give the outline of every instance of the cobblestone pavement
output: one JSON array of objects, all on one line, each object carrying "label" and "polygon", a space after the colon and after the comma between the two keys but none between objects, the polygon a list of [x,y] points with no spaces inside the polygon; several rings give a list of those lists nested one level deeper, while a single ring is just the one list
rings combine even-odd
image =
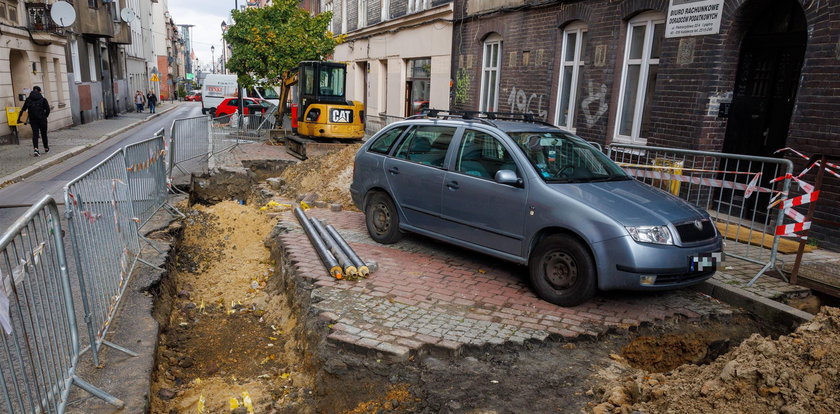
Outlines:
[{"label": "cobblestone pavement", "polygon": [[572,339],[584,336],[597,336],[611,329],[624,329],[644,323],[679,316],[692,319],[734,313],[738,310],[692,290],[651,293],[616,292],[602,293],[590,302],[574,308],[559,307],[537,298],[528,286],[526,268],[418,236],[409,235],[401,242],[388,246],[377,244],[368,237],[362,212],[334,212],[324,209],[309,209],[308,214],[334,225],[363,259],[378,262],[379,269],[366,279],[358,281],[335,280],[329,276],[291,213],[281,214],[281,225],[289,230],[280,237],[299,275],[314,282],[313,305],[321,318],[332,322],[329,340],[404,357],[413,351],[427,346],[454,352],[463,346],[481,346],[544,340],[551,337]]},{"label": "cobblestone pavement", "polygon": [[[19,145],[0,145],[0,177],[5,177],[32,165],[59,156],[65,151],[97,142],[104,136],[122,128],[127,127],[148,118],[152,115],[147,112],[141,113],[129,112],[114,118],[100,120],[85,124],[73,126],[48,132],[50,152],[45,154],[43,144],[39,140],[40,157],[33,157],[33,150],[31,138],[31,130],[28,125],[20,127],[27,131],[21,134]],[[159,112],[184,103],[177,102],[174,104],[167,102],[163,107],[159,107]]]}]

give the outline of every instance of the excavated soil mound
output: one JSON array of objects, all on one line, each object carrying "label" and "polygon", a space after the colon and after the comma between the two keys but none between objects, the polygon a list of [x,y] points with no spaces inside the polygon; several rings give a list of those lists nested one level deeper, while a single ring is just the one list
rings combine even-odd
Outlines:
[{"label": "excavated soil mound", "polygon": [[611,381],[601,388],[604,402],[592,408],[595,413],[625,412],[662,413],[781,413],[789,414],[820,413],[836,413],[840,404],[840,308],[825,307],[813,320],[802,325],[792,334],[780,337],[776,340],[756,334],[751,336],[740,345],[708,365],[684,365],[669,374],[653,374],[629,367],[622,358],[601,372],[602,377]]},{"label": "excavated soil mound", "polygon": [[313,193],[318,195],[318,200],[333,203],[340,203],[344,208],[354,209],[349,190],[350,185],[352,181],[354,156],[362,144],[349,145],[337,151],[313,157],[285,169],[280,177],[286,182],[283,192],[287,197],[294,198],[299,195]]}]

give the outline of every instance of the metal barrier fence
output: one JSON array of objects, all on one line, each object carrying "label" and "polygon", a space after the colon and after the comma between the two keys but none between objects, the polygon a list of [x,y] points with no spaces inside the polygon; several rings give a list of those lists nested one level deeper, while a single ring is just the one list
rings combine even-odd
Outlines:
[{"label": "metal barrier fence", "polygon": [[787,195],[790,188],[790,178],[771,183],[774,178],[792,173],[794,163],[785,159],[635,145],[613,144],[608,147],[607,155],[621,166],[632,176],[639,180],[673,194],[706,210],[712,217],[718,230],[724,238],[736,242],[727,244],[726,255],[764,266],[749,283],[754,283],[762,274],[771,269],[781,270],[777,265],[777,254],[780,236],[775,234],[775,227],[783,223],[784,215],[779,208],[770,209],[771,200],[783,195]]},{"label": "metal barrier fence", "polygon": [[169,144],[169,152],[167,173],[167,177],[171,180],[174,168],[179,168],[183,173],[187,173],[182,164],[189,161],[208,157],[212,152],[212,147],[210,129],[210,118],[206,116],[197,117],[175,120],[171,128]]},{"label": "metal barrier fence", "polygon": [[124,405],[122,401],[93,386],[75,375],[80,353],[80,344],[64,246],[59,212],[55,202],[50,196],[44,196],[10,227],[0,238],[0,321],[4,331],[0,336],[0,385],[3,397],[2,405],[8,413],[64,413],[72,386],[76,385],[100,399],[120,408]]},{"label": "metal barrier fence", "polygon": [[92,354],[95,364],[99,365],[98,353],[101,346],[105,345],[133,356],[137,354],[104,339],[116,313],[132,272],[139,258],[140,242],[137,229],[139,220],[134,213],[124,149],[120,149],[104,160],[65,186],[65,210],[78,276]]},{"label": "metal barrier fence", "polygon": [[167,205],[167,182],[165,138],[160,130],[161,134],[149,139],[124,147],[124,158],[132,207],[135,216],[140,222],[137,227],[141,227],[162,207]]}]

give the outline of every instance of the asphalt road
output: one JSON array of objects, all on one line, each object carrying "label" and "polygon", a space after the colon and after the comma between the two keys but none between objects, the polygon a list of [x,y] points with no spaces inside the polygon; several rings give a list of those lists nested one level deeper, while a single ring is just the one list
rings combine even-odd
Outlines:
[{"label": "asphalt road", "polygon": [[45,194],[50,194],[59,203],[64,203],[63,188],[66,183],[82,174],[123,146],[150,138],[159,128],[164,128],[168,137],[173,121],[180,118],[199,116],[201,108],[200,103],[186,103],[177,108],[114,137],[78,155],[37,173],[23,181],[8,186],[0,190],[0,228],[3,232],[25,211],[26,207],[3,207],[25,205],[34,203]]}]

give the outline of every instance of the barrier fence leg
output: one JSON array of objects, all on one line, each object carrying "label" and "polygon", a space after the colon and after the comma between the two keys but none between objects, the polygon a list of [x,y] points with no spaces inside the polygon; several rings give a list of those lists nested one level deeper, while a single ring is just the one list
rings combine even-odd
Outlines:
[{"label": "barrier fence leg", "polygon": [[73,383],[82,389],[94,396],[101,399],[106,402],[118,408],[123,408],[125,404],[123,401],[94,386],[91,384],[74,375],[72,378]]}]

